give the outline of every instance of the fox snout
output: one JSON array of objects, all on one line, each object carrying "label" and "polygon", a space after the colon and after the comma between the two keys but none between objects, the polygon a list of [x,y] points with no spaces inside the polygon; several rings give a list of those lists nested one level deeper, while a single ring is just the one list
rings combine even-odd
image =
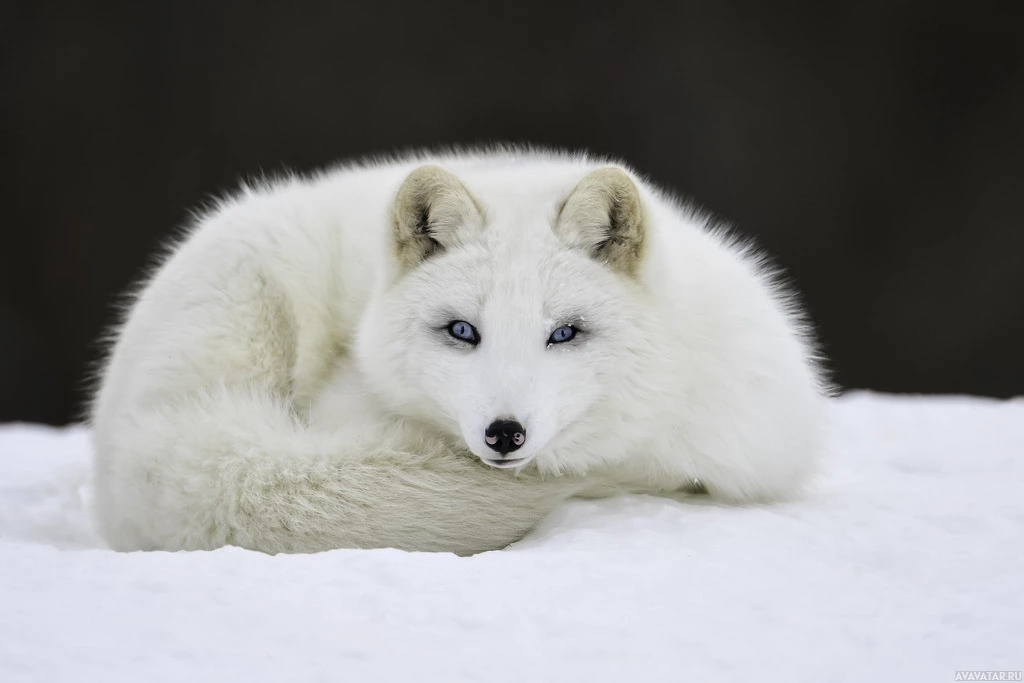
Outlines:
[{"label": "fox snout", "polygon": [[498,419],[491,423],[485,431],[485,443],[493,450],[504,456],[511,452],[518,450],[526,442],[526,431],[521,423],[513,419]]}]

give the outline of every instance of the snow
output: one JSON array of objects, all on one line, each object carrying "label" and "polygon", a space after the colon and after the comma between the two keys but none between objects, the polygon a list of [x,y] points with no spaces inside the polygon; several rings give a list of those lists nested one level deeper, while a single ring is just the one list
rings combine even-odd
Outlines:
[{"label": "snow", "polygon": [[954,397],[899,397],[857,392],[833,401],[831,451],[824,474],[808,498],[790,503],[751,507],[694,504],[643,496],[572,502],[511,549],[470,557],[382,550],[270,556],[229,547],[212,552],[119,554],[101,548],[87,517],[90,438],[82,426],[61,430],[22,425],[0,426],[0,681],[354,681],[883,681],[953,681],[956,670],[1021,670],[1024,658],[1024,402]]}]

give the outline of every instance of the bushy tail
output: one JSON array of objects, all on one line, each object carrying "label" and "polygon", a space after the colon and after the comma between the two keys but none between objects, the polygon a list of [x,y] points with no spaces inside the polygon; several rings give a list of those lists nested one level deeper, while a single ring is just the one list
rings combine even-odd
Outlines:
[{"label": "bushy tail", "polygon": [[515,474],[490,468],[439,439],[392,434],[368,438],[342,432],[323,433],[302,423],[286,402],[260,389],[222,388],[172,402],[137,406],[95,420],[96,472],[95,506],[101,532],[114,549],[211,549],[229,544],[265,552],[313,552],[336,548],[390,547],[422,551],[447,551],[465,555],[506,546],[533,528],[551,509],[583,488],[580,481],[566,478],[544,479],[535,474]]}]

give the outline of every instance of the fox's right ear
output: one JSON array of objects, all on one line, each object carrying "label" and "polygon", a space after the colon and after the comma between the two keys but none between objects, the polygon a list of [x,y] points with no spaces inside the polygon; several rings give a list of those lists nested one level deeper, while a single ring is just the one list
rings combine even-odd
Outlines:
[{"label": "fox's right ear", "polygon": [[414,170],[401,185],[392,209],[392,222],[394,251],[401,273],[407,272],[434,254],[461,244],[479,233],[483,228],[483,211],[471,194],[456,176],[440,166],[426,165]]}]

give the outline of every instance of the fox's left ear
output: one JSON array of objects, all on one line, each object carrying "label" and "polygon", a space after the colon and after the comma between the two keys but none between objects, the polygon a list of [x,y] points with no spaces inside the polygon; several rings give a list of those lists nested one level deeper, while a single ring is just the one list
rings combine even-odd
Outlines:
[{"label": "fox's left ear", "polygon": [[645,245],[645,219],[643,203],[638,189],[630,177],[621,168],[605,167],[590,172],[579,182],[561,206],[554,228],[557,235],[570,247],[582,250],[616,270],[630,276],[635,276],[641,263]]}]

